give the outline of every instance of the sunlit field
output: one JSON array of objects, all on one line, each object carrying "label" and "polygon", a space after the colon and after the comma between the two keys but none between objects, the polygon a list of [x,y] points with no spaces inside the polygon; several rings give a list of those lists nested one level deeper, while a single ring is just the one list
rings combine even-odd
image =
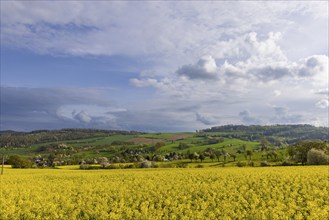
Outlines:
[{"label": "sunlit field", "polygon": [[16,169],[6,168],[4,173],[1,177],[0,219],[160,219],[317,219],[329,219],[329,166],[319,166],[317,167],[282,167],[250,168],[210,168],[158,169],[106,170],[44,169]]}]

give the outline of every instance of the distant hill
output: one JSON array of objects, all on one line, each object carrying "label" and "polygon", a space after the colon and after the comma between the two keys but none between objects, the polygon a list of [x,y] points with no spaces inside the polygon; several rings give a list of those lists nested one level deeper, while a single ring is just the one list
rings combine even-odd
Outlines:
[{"label": "distant hill", "polygon": [[[198,131],[198,135],[202,133],[225,138],[233,138],[248,141],[259,141],[265,138],[273,144],[278,145],[285,143],[289,144],[304,140],[316,140],[329,141],[329,127],[317,127],[305,124],[301,124],[299,125],[268,125],[264,126],[260,125],[252,125],[248,126],[244,125],[230,125],[218,126]],[[99,129],[66,128],[68,129],[52,130],[38,130],[30,132],[0,131],[0,146],[8,145],[15,146],[27,146],[42,143],[64,141],[84,139],[122,135],[132,135],[147,134],[134,131],[109,130]]]},{"label": "distant hill", "polygon": [[305,124],[300,124],[298,125],[267,125],[269,126],[253,125],[248,126],[242,125],[230,125],[218,126],[207,129],[201,130],[201,132],[210,133],[219,132],[221,136],[226,137],[235,138],[252,141],[261,139],[266,138],[273,142],[275,140],[280,141],[284,141],[288,143],[293,143],[302,140],[315,140],[329,141],[329,127],[316,127],[311,125]]},{"label": "distant hill", "polygon": [[55,130],[37,130],[29,132],[18,132],[9,130],[7,131],[0,131],[0,146],[7,145],[9,142],[11,146],[21,146],[42,143],[58,141],[76,140],[83,139],[102,137],[117,135],[128,135],[141,134],[140,132],[130,131],[111,130],[97,129],[92,129],[70,128]]},{"label": "distant hill", "polygon": [[95,129],[78,129],[42,130],[27,132],[4,131],[0,132],[0,146],[2,146],[0,154],[4,154],[8,157],[18,155],[26,158],[39,166],[54,164],[66,165],[71,164],[78,164],[83,161],[93,163],[100,158],[105,157],[112,163],[140,162],[144,160],[161,161],[197,162],[196,156],[203,155],[198,160],[203,160],[206,156],[208,162],[216,160],[222,165],[227,162],[232,164],[239,161],[247,163],[247,155],[258,163],[266,159],[269,162],[278,164],[282,162],[288,157],[293,158],[287,154],[287,149],[293,149],[302,141],[320,146],[328,146],[329,134],[329,128],[323,127],[316,127],[309,125],[280,125],[264,126],[254,125],[250,126],[238,125],[225,125],[202,130],[194,133],[190,132],[170,133],[144,133],[132,131],[105,130]]}]

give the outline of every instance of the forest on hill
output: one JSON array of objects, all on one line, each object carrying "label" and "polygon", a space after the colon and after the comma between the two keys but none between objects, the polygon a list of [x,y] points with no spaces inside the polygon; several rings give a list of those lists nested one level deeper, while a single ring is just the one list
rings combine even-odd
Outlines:
[{"label": "forest on hill", "polygon": [[305,140],[314,140],[316,139],[325,141],[329,141],[329,127],[316,127],[311,125],[305,124],[298,125],[267,125],[263,126],[259,125],[252,125],[248,126],[242,125],[227,125],[214,127],[207,129],[201,130],[204,132],[220,132],[222,136],[227,137],[234,137],[245,140],[258,140],[264,138],[264,137],[274,142],[276,138],[277,139],[283,140],[289,143],[294,143],[298,141]]},{"label": "forest on hill", "polygon": [[[316,140],[329,141],[329,127],[317,127],[305,124],[300,125],[252,125],[248,126],[244,125],[227,125],[219,126],[197,131],[198,134],[207,133],[211,134],[218,133],[218,136],[229,138],[234,138],[251,141],[260,140],[264,137],[274,144],[277,140],[289,143],[295,143],[302,140]],[[25,146],[42,143],[84,139],[118,135],[130,135],[147,134],[144,132],[115,130],[94,129],[72,128],[66,128],[68,129],[52,130],[37,130],[29,132],[4,131],[0,131],[0,146]]]}]

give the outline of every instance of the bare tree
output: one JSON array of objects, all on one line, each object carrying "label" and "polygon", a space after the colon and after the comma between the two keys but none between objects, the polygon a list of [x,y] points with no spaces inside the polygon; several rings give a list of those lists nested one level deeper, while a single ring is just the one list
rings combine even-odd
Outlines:
[{"label": "bare tree", "polygon": [[1,175],[3,175],[4,171],[4,165],[5,155],[3,151],[2,156],[2,162]]},{"label": "bare tree", "polygon": [[6,145],[2,147],[2,160],[1,165],[2,163],[1,168],[1,174],[2,176],[4,172],[4,168],[5,156],[5,151],[4,153],[6,146]]}]

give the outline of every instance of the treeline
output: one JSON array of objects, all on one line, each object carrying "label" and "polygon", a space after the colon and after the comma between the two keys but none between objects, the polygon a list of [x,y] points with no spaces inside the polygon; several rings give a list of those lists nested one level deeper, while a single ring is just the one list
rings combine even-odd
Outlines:
[{"label": "treeline", "polygon": [[218,126],[207,129],[201,130],[199,132],[222,132],[221,136],[228,138],[238,138],[244,140],[252,141],[259,140],[265,137],[271,142],[283,141],[289,144],[304,140],[316,140],[329,141],[329,127],[316,127],[311,125],[303,124],[298,125],[268,125],[270,126],[252,125],[248,126],[244,125],[230,125]]},{"label": "treeline", "polygon": [[141,134],[140,132],[130,131],[110,130],[92,129],[88,129],[75,128],[71,129],[51,130],[38,130],[30,132],[0,131],[0,147],[7,146],[15,147],[18,146],[22,147],[23,146],[27,146],[35,144],[50,142],[60,142],[70,140],[75,140],[93,138],[108,136],[117,135],[128,135]]}]

